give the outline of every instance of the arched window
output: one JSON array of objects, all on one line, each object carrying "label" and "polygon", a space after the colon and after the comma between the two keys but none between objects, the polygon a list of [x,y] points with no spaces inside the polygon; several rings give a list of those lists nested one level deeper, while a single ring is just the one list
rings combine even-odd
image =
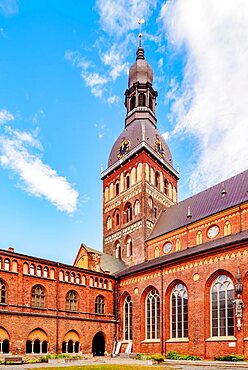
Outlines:
[{"label": "arched window", "polygon": [[197,232],[196,239],[196,245],[202,244],[202,232],[200,230]]},{"label": "arched window", "polygon": [[74,291],[69,291],[66,296],[66,310],[69,311],[78,311],[78,300],[77,293]]},{"label": "arched window", "polygon": [[135,215],[138,215],[140,212],[140,201],[138,200],[136,200],[134,206],[134,211]]},{"label": "arched window", "polygon": [[99,297],[98,295],[95,301],[95,313],[98,314],[104,314],[104,305],[105,307],[104,301],[104,297],[100,295]]},{"label": "arched window", "polygon": [[153,112],[153,100],[151,96],[149,96],[149,107]]},{"label": "arched window", "polygon": [[224,236],[230,235],[231,233],[231,225],[230,221],[226,221],[224,225]]},{"label": "arched window", "polygon": [[103,288],[103,280],[104,279],[100,278],[99,283],[99,288]]},{"label": "arched window", "polygon": [[[76,277],[76,284],[80,284],[80,274],[77,274]],[[83,282],[82,284],[84,285]]]},{"label": "arched window", "polygon": [[1,280],[0,281],[0,303],[6,303],[6,287],[5,283]]},{"label": "arched window", "polygon": [[0,269],[2,269],[2,258],[0,256]]},{"label": "arched window", "polygon": [[128,189],[130,186],[130,177],[129,173],[128,173],[125,178],[126,189]]},{"label": "arched window", "polygon": [[105,202],[107,202],[109,199],[109,190],[108,185],[105,189],[104,194],[105,198]]},{"label": "arched window", "polygon": [[157,246],[155,249],[154,255],[156,259],[157,258],[161,255],[160,254],[159,247]]},{"label": "arched window", "polygon": [[124,302],[124,340],[132,340],[132,301],[130,295],[127,295]]},{"label": "arched window", "polygon": [[137,182],[138,182],[142,180],[142,163],[139,163],[137,167]]},{"label": "arched window", "polygon": [[12,272],[17,272],[18,266],[18,265],[17,261],[13,260],[15,261],[12,261]]},{"label": "arched window", "polygon": [[115,195],[118,196],[120,191],[120,187],[118,179],[115,183]]},{"label": "arched window", "polygon": [[93,277],[90,277],[90,286],[92,287],[94,283]]},{"label": "arched window", "polygon": [[65,273],[65,282],[69,282],[69,278],[70,274],[67,270]]},{"label": "arched window", "polygon": [[41,285],[37,285],[32,288],[32,299],[31,303],[32,307],[42,308],[45,307],[45,290]]},{"label": "arched window", "polygon": [[30,266],[30,275],[35,275],[35,266],[36,265],[32,264]]},{"label": "arched window", "polygon": [[182,284],[176,285],[171,294],[171,338],[188,338],[188,296],[186,287]]},{"label": "arched window", "polygon": [[151,289],[147,295],[146,300],[146,339],[159,339],[160,337],[160,298],[158,293],[156,289]]},{"label": "arched window", "polygon": [[10,271],[10,260],[6,258],[4,261],[4,270],[9,271]]},{"label": "arched window", "polygon": [[113,192],[113,183],[111,183],[109,189],[109,199],[112,199],[114,195]]},{"label": "arched window", "polygon": [[131,97],[133,98],[130,99],[130,111],[134,109],[136,104],[136,99],[135,95]]},{"label": "arched window", "polygon": [[115,226],[119,226],[120,224],[120,211],[121,210],[117,209],[114,214],[114,218]]},{"label": "arched window", "polygon": [[108,215],[107,222],[107,230],[110,230],[112,227],[112,218],[109,216]]},{"label": "arched window", "polygon": [[107,289],[108,280],[106,278],[104,281],[104,289]]},{"label": "arched window", "polygon": [[181,248],[181,244],[180,239],[177,239],[176,242],[176,251],[179,251]]},{"label": "arched window", "polygon": [[139,96],[139,101],[138,99],[139,103],[138,105],[141,106],[146,106],[146,97],[144,93],[140,93]]},{"label": "arched window", "polygon": [[1,353],[5,354],[9,353],[10,346],[9,341],[9,339],[4,339],[2,342],[0,339],[0,355]]},{"label": "arched window", "polygon": [[153,200],[151,196],[149,196],[148,203],[150,208],[153,209]]},{"label": "arched window", "polygon": [[232,301],[234,300],[234,287],[233,283],[231,279],[225,275],[221,275],[216,278],[211,287],[210,298],[211,296],[211,336],[215,337],[234,336],[234,309]]},{"label": "arched window", "polygon": [[117,259],[121,259],[121,249],[120,244],[121,243],[117,242],[115,244],[115,255]]},{"label": "arched window", "polygon": [[98,287],[98,279],[97,276],[94,280],[94,287]]},{"label": "arched window", "polygon": [[132,241],[131,237],[128,237],[126,241],[126,253],[127,257],[133,256],[132,255],[132,251],[133,253],[132,248]]},{"label": "arched window", "polygon": [[37,266],[37,276],[40,277],[42,276],[42,268],[39,264],[39,266]]},{"label": "arched window", "polygon": [[70,278],[71,282],[71,283],[75,283],[75,273],[72,272],[71,275],[71,280]]},{"label": "arched window", "polygon": [[173,195],[172,193],[173,202],[177,202],[177,192],[175,187],[173,185]]},{"label": "arched window", "polygon": [[172,186],[170,182],[168,184],[168,194],[169,198],[173,199],[172,198]]},{"label": "arched window", "polygon": [[167,196],[168,194],[168,181],[166,178],[164,181],[164,192]]},{"label": "arched window", "polygon": [[125,207],[126,222],[128,222],[132,221],[132,207],[130,203],[127,203]]},{"label": "arched window", "polygon": [[147,162],[145,165],[145,177],[147,181],[150,181],[150,168]]},{"label": "arched window", "polygon": [[60,281],[64,281],[64,273],[61,269],[59,272],[59,279]]},{"label": "arched window", "polygon": [[43,274],[44,278],[48,278],[48,267],[44,267]]},{"label": "arched window", "polygon": [[53,279],[55,278],[55,272],[54,268],[51,268],[50,273],[50,278]]},{"label": "arched window", "polygon": [[48,349],[48,339],[46,333],[39,329],[35,329],[29,334],[28,339],[26,342],[26,353],[38,354],[41,353],[47,353]]},{"label": "arched window", "polygon": [[157,171],[156,170],[155,177],[155,185],[158,189],[160,185],[160,173]]}]

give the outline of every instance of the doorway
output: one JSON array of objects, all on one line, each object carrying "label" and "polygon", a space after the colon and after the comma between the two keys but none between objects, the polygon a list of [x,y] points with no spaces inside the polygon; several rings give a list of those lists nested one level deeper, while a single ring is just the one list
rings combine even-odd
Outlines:
[{"label": "doorway", "polygon": [[93,339],[92,346],[92,350],[93,356],[104,356],[105,350],[105,341],[104,336],[102,332],[98,332],[94,337]]}]

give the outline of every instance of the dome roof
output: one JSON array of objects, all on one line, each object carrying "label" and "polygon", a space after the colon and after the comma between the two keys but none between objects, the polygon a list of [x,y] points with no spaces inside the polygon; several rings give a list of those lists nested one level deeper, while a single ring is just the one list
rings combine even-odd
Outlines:
[{"label": "dome roof", "polygon": [[[123,140],[126,140],[130,142],[130,150],[132,150],[140,144],[145,142],[156,154],[155,147],[155,142],[160,141],[163,147],[164,151],[164,157],[160,158],[167,162],[172,166],[173,166],[171,154],[169,148],[164,139],[157,129],[149,120],[143,120],[139,119],[141,120],[136,120],[134,124],[129,125],[123,130],[121,134],[115,142],[111,150],[108,162],[108,167],[109,167],[118,161],[119,148]],[[125,156],[122,157],[125,158]]]},{"label": "dome roof", "polygon": [[131,66],[129,71],[128,88],[129,88],[136,82],[142,83],[146,83],[148,82],[152,84],[153,80],[153,71],[149,64],[145,59],[144,54],[144,49],[140,46],[137,50],[136,55],[137,55],[135,63]]}]

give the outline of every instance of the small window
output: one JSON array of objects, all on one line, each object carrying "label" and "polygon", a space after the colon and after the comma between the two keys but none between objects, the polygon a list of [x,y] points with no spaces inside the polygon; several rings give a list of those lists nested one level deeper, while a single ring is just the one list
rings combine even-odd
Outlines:
[{"label": "small window", "polygon": [[231,225],[230,221],[226,221],[224,225],[224,236],[230,235],[231,233]]},{"label": "small window", "polygon": [[35,275],[35,266],[36,265],[32,264],[30,266],[30,275]]},{"label": "small window", "polygon": [[157,219],[157,209],[158,208],[154,207],[154,218]]},{"label": "small window", "polygon": [[80,284],[80,276],[78,273],[76,276],[76,284]]},{"label": "small window", "polygon": [[158,258],[160,255],[160,251],[158,245],[155,249],[154,256],[156,258]]},{"label": "small window", "polygon": [[119,194],[120,187],[119,186],[119,181],[116,181],[115,186],[115,195],[118,196]]},{"label": "small window", "polygon": [[108,215],[107,222],[107,230],[110,230],[112,227],[112,218],[109,216]]},{"label": "small window", "polygon": [[77,293],[74,291],[69,291],[66,296],[66,310],[69,311],[78,311],[78,302]]},{"label": "small window", "polygon": [[155,185],[158,189],[160,185],[160,175],[158,171],[156,171],[155,176]]},{"label": "small window", "polygon": [[179,251],[181,248],[181,244],[180,239],[177,239],[176,242],[176,251]]},{"label": "small window", "polygon": [[136,104],[136,98],[137,97],[133,96],[132,97],[130,100],[130,111],[134,109]]},{"label": "small window", "polygon": [[146,104],[146,97],[144,93],[140,93],[139,96],[139,106],[145,106]]},{"label": "small window", "polygon": [[48,267],[44,267],[44,271],[43,274],[44,278],[48,278]]},{"label": "small window", "polygon": [[94,287],[98,287],[98,278],[96,277],[94,281]]},{"label": "small window", "polygon": [[71,283],[75,283],[75,273],[71,273]]},{"label": "small window", "polygon": [[5,304],[6,302],[6,286],[4,282],[0,280],[0,303]]},{"label": "small window", "polygon": [[43,287],[39,285],[37,285],[32,288],[32,304],[31,302],[32,307],[42,308],[45,307],[45,291]]},{"label": "small window", "polygon": [[117,259],[121,259],[121,249],[120,244],[121,243],[117,242],[115,244],[115,255]]},{"label": "small window", "polygon": [[133,251],[132,244],[132,239],[129,237],[126,242],[126,253],[127,257],[133,256],[132,255]]},{"label": "small window", "polygon": [[69,282],[69,277],[70,275],[68,271],[66,271],[65,274],[65,282]]},{"label": "small window", "polygon": [[130,203],[127,203],[125,207],[126,222],[128,222],[132,221],[132,207]]},{"label": "small window", "polygon": [[151,96],[149,96],[149,107],[153,112],[153,100]]},{"label": "small window", "polygon": [[10,271],[10,260],[9,259],[5,259],[4,262],[4,270],[9,271]]},{"label": "small window", "polygon": [[153,200],[151,196],[149,196],[148,203],[150,208],[152,209],[153,207]]},{"label": "small window", "polygon": [[135,215],[138,215],[140,212],[140,201],[138,200],[136,200],[134,206],[134,211]]},{"label": "small window", "polygon": [[99,296],[96,298],[95,305],[95,313],[98,314],[104,314],[104,307],[105,309],[104,304],[105,306],[104,302],[104,298],[103,296]]},{"label": "small window", "polygon": [[197,232],[196,239],[196,245],[198,245],[202,244],[202,233],[200,230]]},{"label": "small window", "polygon": [[37,266],[37,276],[40,277],[42,276],[42,267],[41,266]]},{"label": "small window", "polygon": [[53,279],[55,278],[55,270],[52,268],[51,267],[50,274],[50,278]]},{"label": "small window", "polygon": [[129,189],[130,185],[130,176],[131,175],[127,174],[125,180],[126,178],[126,189]]}]

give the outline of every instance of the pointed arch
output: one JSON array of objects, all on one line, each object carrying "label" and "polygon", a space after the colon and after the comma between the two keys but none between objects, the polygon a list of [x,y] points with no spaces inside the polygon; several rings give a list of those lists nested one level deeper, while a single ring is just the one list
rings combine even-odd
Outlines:
[{"label": "pointed arch", "polygon": [[224,225],[224,236],[230,235],[232,231],[231,228],[231,222],[228,220],[227,220]]},{"label": "pointed arch", "polygon": [[142,163],[139,163],[137,167],[137,182],[138,182],[142,180]]},{"label": "pointed arch", "polygon": [[196,235],[196,245],[198,245],[202,244],[203,240],[203,236],[201,231],[199,229]]}]

